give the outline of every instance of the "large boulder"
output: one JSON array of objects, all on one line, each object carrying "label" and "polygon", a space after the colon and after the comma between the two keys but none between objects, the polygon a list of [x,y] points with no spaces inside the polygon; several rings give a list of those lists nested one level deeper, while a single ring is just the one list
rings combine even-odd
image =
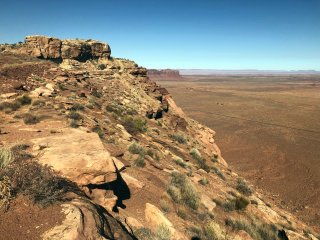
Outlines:
[{"label": "large boulder", "polygon": [[118,221],[109,214],[102,208],[88,200],[81,199],[76,199],[71,202],[63,204],[63,212],[65,215],[65,219],[62,224],[54,227],[46,232],[42,235],[42,239],[47,240],[78,240],[93,239],[100,240],[106,239],[129,240],[135,239]]}]

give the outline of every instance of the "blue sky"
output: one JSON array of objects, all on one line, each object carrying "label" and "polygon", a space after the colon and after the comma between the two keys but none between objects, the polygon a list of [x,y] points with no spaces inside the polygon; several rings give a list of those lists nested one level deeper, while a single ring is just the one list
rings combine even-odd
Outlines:
[{"label": "blue sky", "polygon": [[36,34],[54,36],[61,38],[89,38],[108,42],[112,49],[112,55],[116,57],[122,57],[134,60],[140,65],[151,68],[237,69],[286,70],[312,69],[320,70],[320,0],[199,0],[195,1],[171,0],[123,0],[100,0],[88,1],[80,0],[76,1],[66,0],[45,1],[41,0],[0,0],[0,42],[12,43],[22,41],[26,35]]}]

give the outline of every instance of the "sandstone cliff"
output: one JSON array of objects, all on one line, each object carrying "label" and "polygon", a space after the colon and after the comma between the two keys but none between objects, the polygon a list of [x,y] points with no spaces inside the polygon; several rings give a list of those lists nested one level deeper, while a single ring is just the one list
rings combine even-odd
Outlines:
[{"label": "sandstone cliff", "polygon": [[[22,44],[1,46],[0,63],[0,200],[1,213],[0,232],[16,239],[25,239],[33,233],[34,239],[204,239],[316,239],[314,231],[284,210],[270,205],[261,193],[229,168],[215,142],[215,132],[187,117],[170,96],[167,90],[158,85],[147,77],[147,70],[128,60],[110,57],[110,47],[106,44],[91,40],[61,40],[49,37],[31,36]],[[24,210],[32,211],[28,200],[48,210],[32,210],[35,216],[40,212],[58,208],[61,219],[53,223],[48,220],[53,214],[38,217],[30,217],[28,221],[31,228],[18,227],[17,216]],[[17,208],[17,203],[21,197],[26,202]]]},{"label": "sandstone cliff", "polygon": [[160,70],[152,69],[148,69],[148,74],[147,72],[148,77],[152,79],[153,80],[181,80],[184,78],[180,75],[179,70],[165,69]]}]

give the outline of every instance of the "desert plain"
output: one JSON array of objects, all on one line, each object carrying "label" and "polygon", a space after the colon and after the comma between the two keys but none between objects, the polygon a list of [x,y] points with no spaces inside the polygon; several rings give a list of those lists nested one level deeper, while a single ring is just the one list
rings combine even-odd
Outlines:
[{"label": "desert plain", "polygon": [[181,106],[186,114],[216,131],[216,142],[220,147],[223,155],[231,168],[250,181],[258,191],[263,191],[269,198],[270,204],[274,204],[291,211],[298,217],[319,230],[320,226],[320,75],[226,75],[204,76],[184,76],[185,80],[176,80],[162,79],[157,82],[167,88],[179,106]]}]

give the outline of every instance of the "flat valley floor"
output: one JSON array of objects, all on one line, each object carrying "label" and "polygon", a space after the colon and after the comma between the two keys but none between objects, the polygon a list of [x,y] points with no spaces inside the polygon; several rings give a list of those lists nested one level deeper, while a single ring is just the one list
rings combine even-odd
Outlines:
[{"label": "flat valley floor", "polygon": [[189,116],[210,127],[216,131],[216,141],[230,167],[255,185],[258,190],[262,190],[271,202],[281,207],[287,208],[297,216],[308,223],[319,231],[320,227],[320,76],[293,75],[289,76],[189,76],[187,81],[158,81],[159,84],[168,89],[176,102]]}]

